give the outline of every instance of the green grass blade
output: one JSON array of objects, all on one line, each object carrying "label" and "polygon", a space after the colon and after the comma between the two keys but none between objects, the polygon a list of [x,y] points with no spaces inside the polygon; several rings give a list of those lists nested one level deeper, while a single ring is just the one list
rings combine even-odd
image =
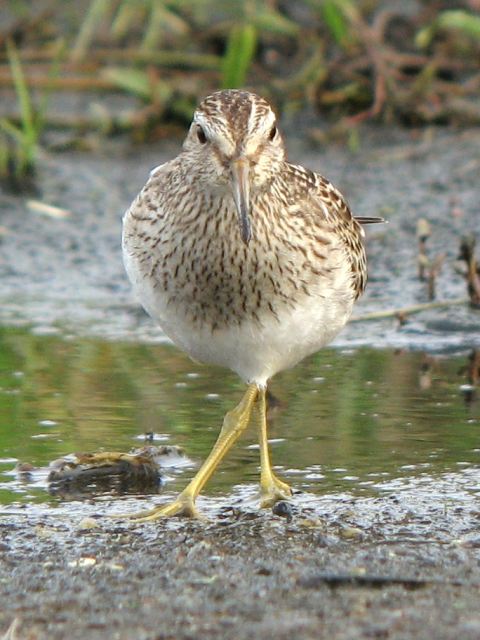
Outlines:
[{"label": "green grass blade", "polygon": [[321,11],[325,23],[337,44],[342,45],[348,39],[349,31],[347,23],[338,1],[336,0],[325,0],[322,4]]},{"label": "green grass blade", "polygon": [[456,30],[464,34],[477,40],[480,40],[480,16],[475,15],[466,11],[460,10],[448,10],[440,13],[434,22],[419,31],[416,36],[415,41],[418,47],[423,48],[428,47],[439,29],[450,30]]},{"label": "green grass blade", "polygon": [[244,86],[246,77],[256,50],[257,36],[255,27],[253,25],[245,24],[233,26],[230,32],[227,45],[227,49],[223,60],[222,69],[222,88],[234,88]]},{"label": "green grass blade", "polygon": [[443,11],[439,16],[437,21],[440,28],[453,29],[459,30],[463,33],[476,39],[480,39],[480,16],[460,10]]},{"label": "green grass blade", "polygon": [[139,2],[132,2],[132,0],[123,0],[118,9],[112,23],[110,32],[113,40],[118,40],[128,35],[131,30],[144,23],[147,12],[147,7],[145,1]]},{"label": "green grass blade", "polygon": [[146,51],[153,51],[159,47],[163,34],[163,27],[164,9],[162,5],[157,2],[153,2],[151,5],[144,35],[141,45],[141,50]]},{"label": "green grass blade", "polygon": [[158,78],[153,82],[148,73],[139,69],[131,69],[111,67],[104,70],[102,76],[107,79],[121,89],[138,97],[148,102],[156,102],[160,104],[165,104],[169,102],[174,91],[168,83]]},{"label": "green grass blade", "polygon": [[15,140],[17,143],[22,144],[24,140],[24,136],[22,130],[5,118],[1,117],[0,120],[0,129],[11,138]]},{"label": "green grass blade", "polygon": [[19,102],[23,136],[33,143],[37,138],[34,121],[34,112],[31,98],[18,54],[13,41],[7,40],[6,46],[9,63],[12,76],[17,97]]},{"label": "green grass blade", "polygon": [[119,88],[144,100],[149,100],[151,97],[151,84],[148,75],[145,71],[138,69],[115,67],[103,69],[102,76],[114,84]]},{"label": "green grass blade", "polygon": [[266,31],[277,35],[291,37],[297,37],[300,31],[298,24],[282,15],[277,11],[265,7],[260,9],[258,9],[256,13],[251,15],[251,19],[259,32],[264,32]]},{"label": "green grass blade", "polygon": [[9,158],[10,158],[8,142],[4,134],[0,134],[0,179],[5,181],[8,177],[9,167]]},{"label": "green grass blade", "polygon": [[87,14],[83,22],[76,40],[73,46],[71,54],[71,60],[77,62],[84,58],[99,24],[107,13],[111,8],[111,0],[92,0],[87,12]]}]

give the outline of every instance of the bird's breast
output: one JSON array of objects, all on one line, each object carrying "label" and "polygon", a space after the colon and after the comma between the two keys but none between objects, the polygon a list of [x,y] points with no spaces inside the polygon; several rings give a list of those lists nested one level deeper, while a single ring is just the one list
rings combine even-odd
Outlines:
[{"label": "bird's breast", "polygon": [[236,213],[233,203],[204,198],[197,206],[164,213],[153,224],[140,221],[125,226],[124,243],[127,270],[145,307],[161,324],[175,316],[185,318],[192,327],[209,327],[212,331],[246,323],[262,326],[267,322],[279,322],[286,312],[310,305],[317,299],[317,304],[328,304],[328,300],[352,297],[352,279],[343,254],[343,245],[339,238],[326,228],[308,229],[304,217],[296,214],[279,216],[266,199],[253,201],[251,216],[252,238],[247,245],[242,241]]}]

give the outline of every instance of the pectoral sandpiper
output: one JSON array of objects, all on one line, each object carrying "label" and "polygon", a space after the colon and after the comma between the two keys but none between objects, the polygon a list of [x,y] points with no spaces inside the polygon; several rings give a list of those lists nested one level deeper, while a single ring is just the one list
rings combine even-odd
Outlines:
[{"label": "pectoral sandpiper", "polygon": [[140,521],[178,514],[196,516],[195,499],[218,465],[252,419],[258,430],[261,469],[260,480],[262,507],[291,496],[291,488],[273,474],[268,451],[265,395],[268,380],[278,372],[292,366],[330,342],[348,321],[355,300],[362,294],[366,283],[366,261],[361,224],[379,220],[353,217],[343,196],[326,178],[305,168],[287,162],[284,145],[273,110],[265,99],[246,91],[228,90],[210,94],[198,107],[180,155],[155,169],[124,217],[123,251],[126,270],[143,306],[175,344],[196,360],[228,367],[243,379],[248,386],[241,403],[226,415],[217,442],[194,478],[173,502],[139,514]]}]

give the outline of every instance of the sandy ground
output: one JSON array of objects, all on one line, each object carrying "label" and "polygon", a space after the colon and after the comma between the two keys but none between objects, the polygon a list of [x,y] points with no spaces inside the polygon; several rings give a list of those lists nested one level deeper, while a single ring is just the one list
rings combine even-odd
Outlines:
[{"label": "sandy ground", "polygon": [[[457,475],[443,478],[435,487],[417,487],[375,498],[328,495],[318,499],[296,496],[291,521],[268,512],[259,513],[242,504],[227,508],[231,497],[224,497],[223,509],[205,504],[209,521],[174,521],[140,525],[101,517],[83,520],[105,510],[120,512],[127,502],[63,507],[55,511],[27,507],[4,512],[0,519],[0,633],[11,640],[102,639],[236,638],[421,639],[479,639],[480,557],[478,479]],[[139,340],[158,339],[158,333],[136,307],[124,275],[119,252],[120,219],[123,211],[144,181],[147,170],[177,151],[176,142],[156,154],[152,149],[129,155],[109,144],[101,158],[73,155],[45,158],[38,199],[69,211],[65,218],[45,216],[28,200],[2,195],[1,210],[0,317],[3,323],[27,324],[36,332],[82,333]],[[364,151],[354,156],[336,147],[321,154],[293,148],[292,157],[328,175],[346,192],[357,215],[387,215],[390,226],[370,232],[371,284],[359,312],[425,301],[425,291],[416,279],[416,219],[421,215],[432,221],[431,253],[445,252],[448,258],[438,284],[440,298],[465,296],[465,283],[453,271],[460,233],[480,229],[478,174],[480,166],[480,133],[474,131],[461,133],[387,134],[362,141]],[[449,349],[480,344],[478,315],[462,307],[423,315],[400,330],[393,321],[361,327],[353,324],[341,339],[342,343]]]}]

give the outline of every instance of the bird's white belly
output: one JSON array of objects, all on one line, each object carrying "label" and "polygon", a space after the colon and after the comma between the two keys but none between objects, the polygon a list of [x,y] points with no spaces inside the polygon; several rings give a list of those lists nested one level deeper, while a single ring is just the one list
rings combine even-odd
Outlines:
[{"label": "bird's white belly", "polygon": [[207,323],[200,326],[191,323],[187,308],[169,304],[166,296],[161,294],[154,286],[154,280],[145,276],[136,259],[126,251],[124,255],[126,269],[140,302],[171,340],[195,360],[227,367],[233,370],[245,381],[263,385],[277,372],[295,365],[306,356],[315,352],[330,342],[343,327],[350,316],[353,304],[353,295],[342,287],[304,298],[301,305],[281,310],[276,317],[265,312],[258,320],[244,320],[238,325],[233,317],[231,324],[213,329]]},{"label": "bird's white belly", "polygon": [[311,306],[283,313],[278,320],[271,317],[265,318],[261,326],[255,321],[245,321],[240,325],[236,325],[212,331],[206,327],[194,330],[176,317],[171,324],[169,321],[161,323],[168,336],[193,358],[203,362],[225,366],[233,370],[246,382],[253,382],[264,386],[268,380],[279,371],[293,366],[307,356],[317,351],[330,342],[346,323],[351,311],[351,305],[330,303],[328,309],[312,300]]}]

